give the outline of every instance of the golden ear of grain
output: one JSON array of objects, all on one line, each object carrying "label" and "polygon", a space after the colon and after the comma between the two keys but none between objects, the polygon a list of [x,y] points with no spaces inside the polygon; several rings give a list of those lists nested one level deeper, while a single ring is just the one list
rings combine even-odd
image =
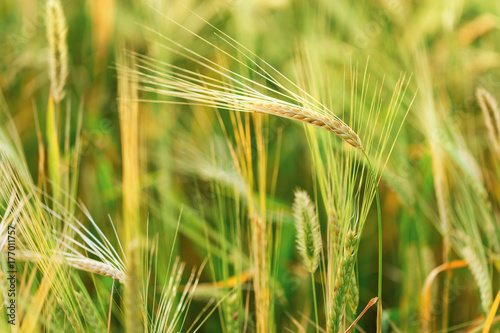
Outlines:
[{"label": "golden ear of grain", "polygon": [[[109,277],[119,281],[120,283],[125,284],[126,280],[126,276],[125,273],[105,263],[100,262],[92,259],[84,258],[80,258],[66,257],[65,262],[70,266],[76,269],[85,271],[91,273]],[[23,250],[17,250],[16,253],[16,258],[21,261],[28,261],[38,263],[43,260],[51,260],[54,258],[48,258],[44,255],[38,254],[31,251]]]},{"label": "golden ear of grain", "polygon": [[50,67],[51,91],[56,103],[60,102],[64,96],[64,87],[68,73],[67,58],[67,46],[66,42],[67,28],[62,6],[59,0],[48,0],[46,4],[47,17],[46,18],[46,28],[50,49]]},{"label": "golden ear of grain", "polygon": [[476,91],[476,95],[478,103],[483,113],[484,118],[487,129],[489,134],[490,140],[497,154],[500,154],[500,112],[497,103],[495,99],[486,89],[482,88],[478,88]]},{"label": "golden ear of grain", "polygon": [[66,260],[69,265],[77,269],[100,275],[110,277],[118,281],[123,284],[127,283],[125,274],[121,271],[109,265],[95,260],[84,258],[67,258]]},{"label": "golden ear of grain", "polygon": [[270,114],[282,117],[296,120],[323,128],[338,135],[350,145],[358,149],[363,150],[363,146],[359,137],[347,124],[332,117],[327,115],[318,113],[308,109],[288,106],[275,103],[255,103],[252,109],[256,112]]}]

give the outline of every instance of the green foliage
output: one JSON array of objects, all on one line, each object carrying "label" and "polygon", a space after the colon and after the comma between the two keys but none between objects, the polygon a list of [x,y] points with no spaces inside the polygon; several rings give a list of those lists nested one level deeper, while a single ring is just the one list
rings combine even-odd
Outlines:
[{"label": "green foliage", "polygon": [[[252,0],[116,1],[8,0],[0,1],[0,249],[2,301],[6,301],[9,226],[16,229],[17,329],[22,332],[121,331],[174,332],[344,332],[374,296],[383,298],[382,327],[401,332],[481,330],[499,287],[500,253],[500,195],[499,114],[497,103],[500,99],[500,3],[493,1],[348,1]],[[377,310],[369,308],[356,324],[369,332],[376,326]],[[13,331],[2,317],[0,332]],[[451,270],[445,269],[461,260],[467,261]],[[133,276],[133,284],[122,283]]]}]

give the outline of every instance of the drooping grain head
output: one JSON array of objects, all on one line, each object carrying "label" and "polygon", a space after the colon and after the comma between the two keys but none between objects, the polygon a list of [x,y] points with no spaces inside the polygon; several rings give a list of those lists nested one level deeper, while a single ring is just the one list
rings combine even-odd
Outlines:
[{"label": "drooping grain head", "polygon": [[[124,285],[126,282],[126,274],[122,271],[108,264],[91,259],[82,257],[81,258],[77,258],[66,256],[64,262],[65,263],[73,268],[91,273],[109,277],[118,281]],[[21,261],[27,261],[41,264],[43,261],[60,260],[60,259],[54,256],[50,258],[44,255],[38,254],[34,252],[25,250],[18,250],[16,253],[16,258]]]},{"label": "drooping grain head", "polygon": [[48,0],[46,4],[46,25],[47,37],[49,42],[50,52],[49,63],[50,61],[50,69],[49,71],[51,83],[51,91],[55,102],[57,103],[61,101],[65,94],[64,88],[68,73],[67,56],[68,53],[66,40],[67,30],[66,22],[62,6],[59,0]]},{"label": "drooping grain head", "polygon": [[270,114],[286,118],[297,120],[323,128],[338,135],[350,145],[358,149],[363,150],[363,146],[359,137],[348,125],[341,121],[325,114],[321,114],[304,108],[294,107],[283,105],[276,103],[256,103],[254,106],[254,111],[257,112]]}]

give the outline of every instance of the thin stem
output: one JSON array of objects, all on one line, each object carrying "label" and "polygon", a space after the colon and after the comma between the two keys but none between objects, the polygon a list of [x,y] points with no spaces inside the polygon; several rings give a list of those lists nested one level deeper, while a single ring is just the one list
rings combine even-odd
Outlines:
[{"label": "thin stem", "polygon": [[[452,274],[452,270],[448,270],[446,276],[445,283],[444,281],[443,302],[443,309],[442,322],[442,326],[441,331],[446,332],[448,328],[449,308],[449,302],[450,286]],[[446,262],[450,262],[450,260],[449,255]]]},{"label": "thin stem", "polygon": [[113,279],[112,287],[110,295],[110,300],[108,316],[107,331],[107,333],[111,332],[110,331],[111,319],[111,315],[113,300],[114,286],[115,280]]},{"label": "thin stem", "polygon": [[372,176],[374,182],[375,188],[377,207],[378,229],[378,282],[378,295],[377,318],[377,332],[380,333],[381,331],[382,307],[382,229],[381,212],[381,208],[377,181],[370,161],[365,151],[363,150],[365,156],[368,163],[369,169]]},{"label": "thin stem", "polygon": [[316,330],[317,333],[319,333],[319,322],[318,315],[317,302],[316,295],[314,278],[314,274],[312,272],[311,275],[311,282],[313,294],[313,298],[315,314]]},{"label": "thin stem", "polygon": [[58,103],[55,102],[51,92],[49,98],[46,117],[46,133],[48,145],[48,151],[49,157],[48,161],[49,167],[49,174],[51,182],[53,202],[54,208],[59,203],[60,191],[60,176],[59,169],[60,155],[58,138],[57,131],[57,121]]}]

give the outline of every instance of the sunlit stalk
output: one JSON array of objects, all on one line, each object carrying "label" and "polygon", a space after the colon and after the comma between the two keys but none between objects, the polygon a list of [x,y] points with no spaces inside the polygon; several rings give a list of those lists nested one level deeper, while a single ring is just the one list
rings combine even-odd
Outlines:
[{"label": "sunlit stalk", "polygon": [[57,132],[55,107],[56,107],[52,93],[50,93],[49,98],[47,110],[46,121],[46,131],[48,146],[48,153],[49,157],[48,162],[49,166],[49,173],[51,184],[53,200],[55,204],[59,202],[60,192],[60,175],[59,171],[60,155]]}]

